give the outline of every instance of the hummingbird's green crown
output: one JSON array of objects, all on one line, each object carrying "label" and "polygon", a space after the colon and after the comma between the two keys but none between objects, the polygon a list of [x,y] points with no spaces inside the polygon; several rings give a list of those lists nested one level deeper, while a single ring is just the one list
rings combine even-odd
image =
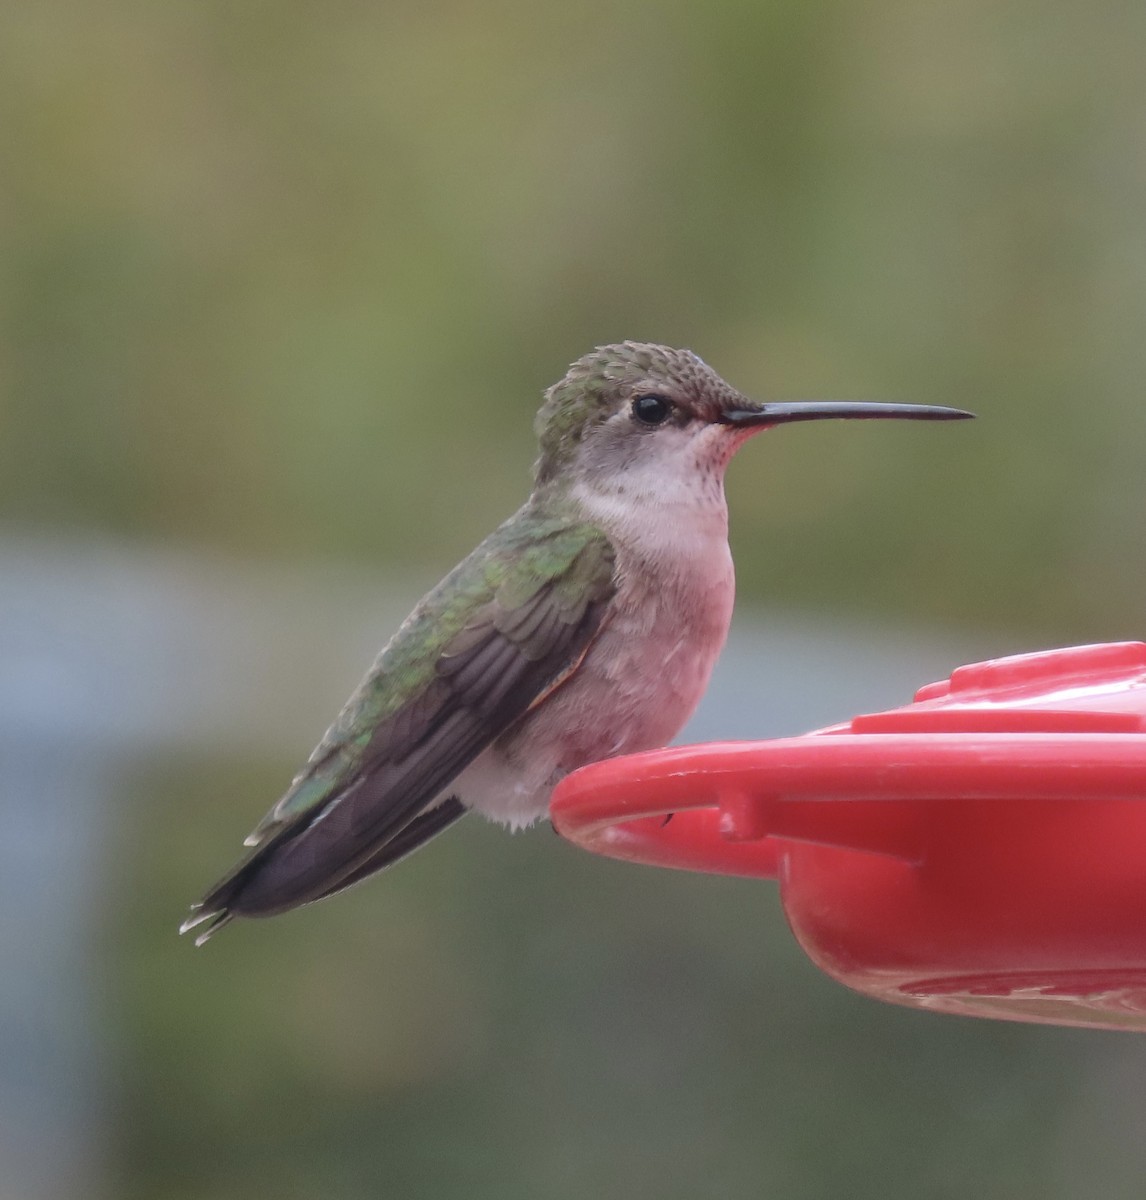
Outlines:
[{"label": "hummingbird's green crown", "polygon": [[743,402],[744,398],[692,351],[653,344],[626,341],[619,344],[601,346],[571,364],[563,379],[548,389],[534,425],[541,452],[534,471],[538,484],[551,479],[570,463],[586,431],[644,392],[667,396],[681,411],[705,420],[715,420],[723,410]]}]

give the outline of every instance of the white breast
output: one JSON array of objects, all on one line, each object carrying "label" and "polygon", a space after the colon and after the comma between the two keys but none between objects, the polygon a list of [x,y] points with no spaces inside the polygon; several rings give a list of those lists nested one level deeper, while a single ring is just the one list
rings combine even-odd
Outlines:
[{"label": "white breast", "polygon": [[734,598],[734,570],[727,542],[727,516],[721,472],[681,485],[679,479],[626,477],[624,493],[581,485],[573,494],[589,518],[607,531],[617,550],[619,588],[608,619],[574,677],[462,773],[450,791],[491,818],[519,828],[545,813],[551,791],[562,776],[591,761],[668,744],[690,717],[707,686],[711,671],[727,636]]}]

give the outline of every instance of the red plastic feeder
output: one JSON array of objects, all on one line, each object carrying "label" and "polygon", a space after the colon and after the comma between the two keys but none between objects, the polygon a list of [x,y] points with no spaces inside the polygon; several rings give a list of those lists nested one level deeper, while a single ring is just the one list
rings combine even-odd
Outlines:
[{"label": "red plastic feeder", "polygon": [[1146,643],[1114,643],[1023,655],[961,667],[947,681],[922,687],[912,704],[796,738],[678,747],[593,764],[563,780],[551,803],[552,820],[565,837],[596,853],[640,863],[779,880],[786,917],[805,952],[831,977],[884,1001],[948,1012],[1056,1024],[1146,1030]]}]

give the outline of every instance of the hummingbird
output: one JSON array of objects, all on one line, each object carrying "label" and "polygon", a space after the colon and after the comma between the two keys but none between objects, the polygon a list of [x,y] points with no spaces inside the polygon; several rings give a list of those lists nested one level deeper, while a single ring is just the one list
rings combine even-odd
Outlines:
[{"label": "hummingbird", "polygon": [[203,925],[198,945],[235,918],[273,915],[330,896],[397,862],[473,810],[514,830],[544,817],[553,788],[566,774],[591,762],[667,744],[692,716],[729,630],[735,592],[723,474],[732,457],[749,438],[778,424],[825,419],[961,419],[973,414],[947,407],[875,402],[813,401],[754,402],[731,386],[690,350],[628,341],[598,348],[575,362],[545,394],[534,425],[539,447],[531,493],[523,505],[421,600],[387,644],[289,788],[245,841],[249,853],[193,907],[180,932]]}]

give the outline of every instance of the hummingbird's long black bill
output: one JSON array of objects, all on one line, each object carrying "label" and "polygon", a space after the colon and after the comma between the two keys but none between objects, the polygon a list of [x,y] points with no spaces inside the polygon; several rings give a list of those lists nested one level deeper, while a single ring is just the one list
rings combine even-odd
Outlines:
[{"label": "hummingbird's long black bill", "polygon": [[887,419],[954,420],[973,418],[973,413],[951,407],[875,402],[829,401],[782,401],[762,404],[757,407],[727,410],[720,418],[721,423],[743,428],[766,425],[823,419]]}]

